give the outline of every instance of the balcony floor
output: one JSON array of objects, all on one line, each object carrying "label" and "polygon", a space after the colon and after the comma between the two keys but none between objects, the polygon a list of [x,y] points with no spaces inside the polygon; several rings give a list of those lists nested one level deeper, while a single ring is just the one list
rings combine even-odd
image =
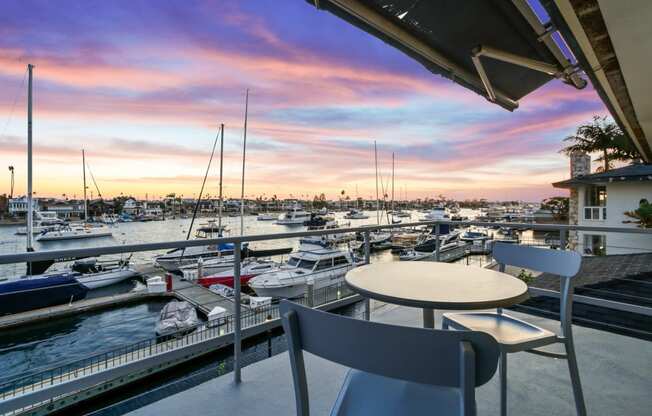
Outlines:
[{"label": "balcony floor", "polygon": [[[647,415],[652,404],[652,343],[636,339],[583,327],[574,327],[577,351],[587,407],[589,415]],[[232,373],[222,376],[129,413],[130,416],[176,416],[188,414],[215,414],[247,416],[276,415],[295,415],[294,397],[287,352],[245,367],[242,371],[243,384],[236,386],[232,380]],[[525,353],[509,354],[508,367],[508,410],[510,415],[575,415],[574,405],[566,362]],[[306,353],[306,358],[312,415],[328,415],[347,369]],[[390,305],[378,305],[371,317],[376,321],[409,326],[419,326],[421,322],[421,310]],[[491,381],[477,390],[478,415],[495,415],[499,413],[497,374]],[[551,330],[556,328],[555,321],[518,313],[509,313]]]}]

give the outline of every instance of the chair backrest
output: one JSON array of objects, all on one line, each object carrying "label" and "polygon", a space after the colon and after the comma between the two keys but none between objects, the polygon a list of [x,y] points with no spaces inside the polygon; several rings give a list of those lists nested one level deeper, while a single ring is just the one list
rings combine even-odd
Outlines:
[{"label": "chair backrest", "polygon": [[311,309],[288,301],[281,301],[280,310],[291,354],[293,348],[304,350],[333,362],[367,372],[388,377],[426,384],[455,387],[460,387],[466,381],[461,369],[463,361],[461,344],[470,344],[475,358],[473,387],[485,384],[495,373],[499,351],[497,341],[488,334],[478,332],[437,330],[390,325],[355,319]]},{"label": "chair backrest", "polygon": [[571,251],[547,249],[506,243],[496,242],[493,247],[493,257],[501,265],[510,265],[538,271],[550,273],[569,278],[575,276],[579,271],[581,264],[581,256],[576,251]]}]

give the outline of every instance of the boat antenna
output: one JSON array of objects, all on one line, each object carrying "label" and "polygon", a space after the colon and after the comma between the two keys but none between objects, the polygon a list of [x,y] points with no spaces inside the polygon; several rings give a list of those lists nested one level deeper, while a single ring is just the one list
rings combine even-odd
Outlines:
[{"label": "boat antenna", "polygon": [[240,215],[240,234],[244,236],[244,197],[245,175],[246,146],[247,132],[248,106],[249,89],[246,89],[245,106],[244,128],[243,139],[243,148],[242,171],[241,192]]},{"label": "boat antenna", "polygon": [[380,225],[380,215],[379,210],[380,204],[379,199],[378,178],[378,166],[377,149],[377,145],[375,140],[374,143],[374,148],[375,164],[375,168],[376,190],[376,208],[377,224]]},{"label": "boat antenna", "polygon": [[224,137],[224,124],[222,123],[220,128],[221,132],[220,139],[220,157],[219,180],[219,196],[218,219],[218,234],[221,238],[222,234],[222,216],[223,194],[223,159]]},{"label": "boat antenna", "polygon": [[[224,126],[221,124],[220,130],[216,136],[213,145],[211,153],[204,177],[202,183],[200,191],[199,196],[196,202],[193,213],[190,226],[187,233],[186,240],[189,240],[191,233],[198,211],[201,201],[203,192],[212,161],[217,143],[220,136],[220,132]],[[182,253],[182,257],[185,251],[185,247]]]},{"label": "boat antenna", "polygon": [[[26,251],[30,252],[34,251],[33,246],[33,204],[32,181],[32,98],[33,72],[34,64],[28,64],[28,121],[27,126],[28,130],[27,161],[27,225],[26,223],[27,238]],[[27,263],[27,271],[30,276],[31,274],[31,263]]]}]

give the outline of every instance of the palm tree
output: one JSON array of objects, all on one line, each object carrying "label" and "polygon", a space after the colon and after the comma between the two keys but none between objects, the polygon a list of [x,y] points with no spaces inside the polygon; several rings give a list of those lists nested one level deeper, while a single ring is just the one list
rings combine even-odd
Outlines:
[{"label": "palm tree", "polygon": [[652,228],[652,204],[649,203],[647,199],[642,199],[639,204],[639,208],[633,211],[628,211],[624,213],[628,217],[633,219],[636,221],[623,221],[623,223],[633,223],[637,224],[641,228]]},{"label": "palm tree", "polygon": [[560,151],[568,155],[574,152],[581,151],[579,152],[593,153],[600,152],[601,156],[597,160],[604,164],[599,170],[606,171],[613,167],[612,162],[618,160],[624,161],[632,159],[630,152],[635,151],[626,138],[620,129],[615,123],[608,121],[606,117],[594,116],[592,122],[579,126],[575,134],[565,138],[564,141],[572,143]]}]

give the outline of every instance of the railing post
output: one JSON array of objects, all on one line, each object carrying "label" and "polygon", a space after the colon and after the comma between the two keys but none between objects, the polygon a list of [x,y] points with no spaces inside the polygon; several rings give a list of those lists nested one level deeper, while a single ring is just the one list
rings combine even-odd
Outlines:
[{"label": "railing post", "polygon": [[310,308],[314,307],[314,283],[310,281],[307,285],[307,294],[306,292],[307,299],[307,303]]},{"label": "railing post", "polygon": [[234,290],[235,294],[234,298],[235,302],[234,331],[234,379],[235,383],[241,383],[241,283],[240,279],[241,273],[241,242],[234,243]]},{"label": "railing post", "polygon": [[435,259],[438,263],[440,260],[440,225],[438,222],[435,226],[435,235],[436,239],[435,246]]},{"label": "railing post", "polygon": [[559,233],[560,238],[559,240],[560,246],[560,250],[565,250],[566,248],[566,232],[564,228],[560,228]]},{"label": "railing post", "polygon": [[[370,264],[370,232],[365,230],[364,235],[364,264]],[[370,320],[371,307],[369,298],[365,298],[364,303],[364,319],[368,321]]]}]

